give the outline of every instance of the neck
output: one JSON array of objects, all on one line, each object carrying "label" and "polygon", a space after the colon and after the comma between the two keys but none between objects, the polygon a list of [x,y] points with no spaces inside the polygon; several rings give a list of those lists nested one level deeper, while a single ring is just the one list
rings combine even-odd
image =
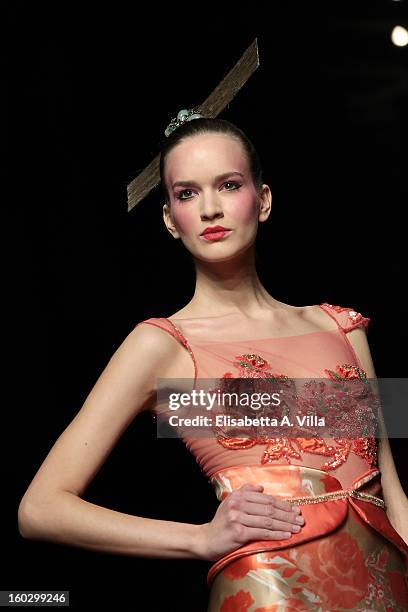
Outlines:
[{"label": "neck", "polygon": [[253,245],[249,250],[228,261],[216,262],[209,262],[195,259],[196,279],[195,292],[189,304],[189,310],[199,316],[220,316],[233,313],[244,313],[250,316],[257,316],[262,309],[276,306],[280,303],[270,296],[259,279],[255,264],[255,250]]}]

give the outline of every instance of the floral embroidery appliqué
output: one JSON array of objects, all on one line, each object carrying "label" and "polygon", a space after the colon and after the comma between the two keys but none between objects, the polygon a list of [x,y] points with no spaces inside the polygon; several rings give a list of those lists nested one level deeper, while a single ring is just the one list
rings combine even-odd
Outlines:
[{"label": "floral embroidery appliqu\u00e9", "polygon": [[362,323],[366,329],[371,318],[365,317],[359,312],[349,307],[345,307],[324,302],[322,305],[330,308],[336,312],[339,313],[343,312],[347,312],[347,317],[351,327],[353,327],[360,323]]},{"label": "floral embroidery appliqu\u00e9", "polygon": [[319,436],[319,432],[312,427],[279,428],[280,435],[272,436],[261,427],[251,426],[245,430],[250,435],[240,436],[232,436],[222,428],[214,426],[213,430],[218,443],[224,447],[233,450],[247,449],[257,444],[266,445],[261,458],[261,464],[268,463],[284,458],[290,465],[290,458],[302,460],[302,453],[311,453],[330,458],[320,468],[327,471],[333,470],[345,463],[350,451],[364,459],[371,468],[377,463],[377,443],[375,435],[377,423],[375,414],[379,404],[368,383],[366,372],[357,366],[348,364],[338,365],[335,370],[325,369],[329,382],[312,380],[305,382],[299,394],[293,380],[281,373],[273,373],[267,360],[257,354],[242,354],[236,356],[233,364],[238,370],[238,375],[234,376],[232,372],[226,372],[218,381],[218,391],[239,392],[241,385],[239,378],[254,379],[253,385],[246,380],[245,389],[259,392],[285,388],[287,407],[295,405],[298,414],[312,416],[317,412],[325,415],[327,431],[333,431],[332,442]]}]

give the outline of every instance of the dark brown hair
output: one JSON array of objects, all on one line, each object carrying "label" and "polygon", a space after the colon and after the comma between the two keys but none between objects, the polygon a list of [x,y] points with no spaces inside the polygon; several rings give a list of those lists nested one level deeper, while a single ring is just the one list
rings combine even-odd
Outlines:
[{"label": "dark brown hair", "polygon": [[234,124],[226,120],[215,118],[199,118],[188,121],[176,129],[163,141],[160,156],[160,184],[163,201],[163,204],[169,203],[169,197],[164,179],[164,170],[166,158],[171,150],[178,144],[187,137],[199,134],[214,133],[220,133],[229,135],[235,138],[241,143],[247,157],[252,179],[257,192],[263,184],[263,174],[260,159],[254,146],[250,140],[243,131]]}]

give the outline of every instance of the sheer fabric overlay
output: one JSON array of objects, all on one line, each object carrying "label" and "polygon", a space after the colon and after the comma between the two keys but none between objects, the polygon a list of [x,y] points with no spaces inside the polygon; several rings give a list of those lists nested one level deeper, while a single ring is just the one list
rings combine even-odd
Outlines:
[{"label": "sheer fabric overlay", "polygon": [[[299,534],[293,534],[289,540],[253,542],[230,553],[213,563],[207,576],[210,592],[208,612],[236,610],[254,612],[297,610],[408,610],[408,547],[389,522],[383,500],[378,463],[378,441],[371,437],[346,440],[321,438],[239,439],[222,436],[204,437],[183,436],[183,441],[212,485],[219,500],[246,482],[256,482],[264,485],[265,491],[286,499],[300,499],[305,523]],[[235,329],[235,340],[231,326],[223,334],[222,322],[190,321],[188,335],[182,321],[176,322],[164,317],[154,317],[137,323],[153,325],[172,335],[191,355],[191,369],[184,375],[193,379],[260,378],[279,375],[295,378],[364,378],[366,374],[347,336],[351,330],[360,327],[367,331],[371,319],[350,307],[338,306],[326,302],[306,307],[323,310],[333,323],[331,328],[286,336],[273,335],[272,329],[269,337],[251,339],[251,330]]]}]

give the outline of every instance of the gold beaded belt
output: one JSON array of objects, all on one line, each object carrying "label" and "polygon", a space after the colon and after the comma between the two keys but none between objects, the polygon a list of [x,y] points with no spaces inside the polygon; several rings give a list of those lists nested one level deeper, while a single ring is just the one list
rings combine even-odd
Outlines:
[{"label": "gold beaded belt", "polygon": [[371,473],[369,476],[362,479],[358,482],[354,488],[341,490],[314,496],[295,497],[283,498],[284,501],[288,501],[302,505],[311,504],[343,498],[351,497],[372,503],[384,509],[387,507],[383,499],[370,494],[359,491],[358,489],[370,480],[379,474],[381,472],[377,471]]}]

